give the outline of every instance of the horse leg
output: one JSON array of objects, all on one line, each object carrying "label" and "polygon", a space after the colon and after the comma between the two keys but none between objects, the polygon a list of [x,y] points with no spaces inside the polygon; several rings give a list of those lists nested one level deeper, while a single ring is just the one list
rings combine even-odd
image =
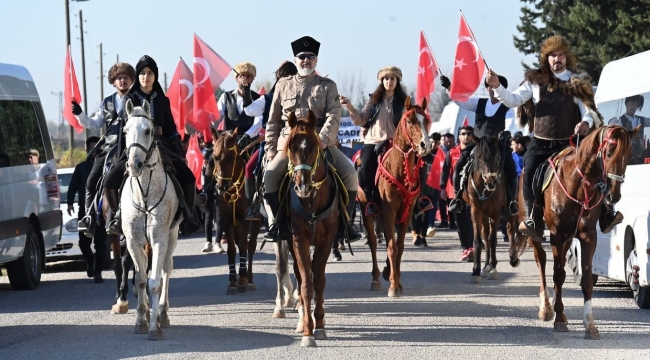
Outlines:
[{"label": "horse leg", "polygon": [[[233,227],[228,221],[229,225],[225,225],[224,232],[227,240],[228,246],[227,252],[229,268],[229,286],[228,284],[226,295],[234,295],[238,293],[236,285],[237,278],[236,274],[236,270],[235,259],[237,250],[235,246]],[[222,220],[224,220],[224,225],[226,222],[223,216],[224,215],[222,212]]]},{"label": "horse leg", "polygon": [[[366,230],[368,243],[370,249],[372,260],[372,280],[370,290],[373,291],[377,291],[381,290],[381,283],[379,280],[380,272],[378,268],[377,257],[377,238],[374,227],[374,218],[365,216],[363,212],[361,214],[363,223]],[[364,210],[364,207],[360,208]]]},{"label": "horse leg", "polygon": [[[552,320],[555,314],[552,306],[553,298],[552,290],[547,288],[547,284],[545,275],[546,257],[546,253],[542,246],[542,244],[536,241],[530,241],[533,247],[535,260],[539,271],[540,279],[540,288],[539,293],[540,303],[538,315],[539,319],[544,321],[548,321]],[[529,241],[528,237],[522,234],[521,235],[521,241]]]},{"label": "horse leg", "polygon": [[[300,298],[301,316],[303,335],[301,345],[307,347],[316,347],[316,342],[313,334],[314,324],[311,309],[311,302],[314,291],[314,286],[311,269],[310,248],[309,246],[300,246],[294,239],[294,252],[296,256],[295,261],[298,265],[300,274],[302,280],[300,292],[301,294]],[[325,249],[326,251],[330,251],[331,247]]]},{"label": "horse leg", "polygon": [[570,242],[566,241],[566,246],[564,237],[556,233],[551,233],[550,238],[554,261],[553,270],[554,270],[553,279],[555,286],[555,291],[556,297],[554,306],[554,310],[556,314],[555,318],[554,327],[555,331],[562,332],[568,332],[568,322],[564,312],[564,307],[562,299],[562,287],[566,277],[564,258]]},{"label": "horse leg", "polygon": [[286,294],[284,284],[285,275],[288,273],[288,261],[287,240],[273,243],[276,256],[275,269],[277,284],[276,306],[273,313],[273,318],[286,318],[285,302],[284,304],[285,298],[292,295],[290,294]]},{"label": "horse leg", "polygon": [[482,220],[483,214],[473,206],[471,208],[471,214],[473,229],[474,239],[473,244],[474,252],[474,256],[473,271],[471,277],[471,283],[480,283],[481,279],[481,254],[482,242],[481,238],[482,232]]},{"label": "horse leg", "polygon": [[486,222],[489,222],[489,233],[487,241],[488,245],[488,249],[486,249],[486,255],[489,251],[489,262],[490,270],[487,275],[488,280],[498,280],[497,263],[498,263],[496,255],[497,239],[497,227],[499,223],[500,217],[498,213],[497,213],[496,217],[486,218]]},{"label": "horse leg", "polygon": [[127,240],[128,252],[134,261],[136,281],[135,287],[137,291],[138,295],[137,319],[136,320],[135,333],[140,334],[147,334],[149,330],[149,322],[150,320],[148,296],[146,291],[147,283],[147,276],[146,272],[147,264],[147,257],[144,248],[139,244],[133,244]]},{"label": "horse leg", "polygon": [[250,291],[255,291],[256,287],[253,280],[253,261],[254,255],[256,251],[257,239],[261,225],[261,221],[249,221],[250,227],[250,235],[248,241],[248,266],[247,277],[248,281],[247,290]]},{"label": "horse leg", "polygon": [[584,239],[580,238],[581,252],[581,256],[582,274],[581,285],[584,301],[584,312],[583,321],[585,328],[585,339],[598,340],[602,338],[594,324],[594,317],[593,315],[591,301],[593,289],[592,265],[592,260],[594,255],[597,238],[595,231],[591,231],[584,234]]},{"label": "horse leg", "polygon": [[314,314],[315,322],[314,338],[317,340],[326,340],[327,336],[324,328],[325,324],[324,317],[324,291],[326,284],[325,270],[327,262],[334,239],[330,241],[325,241],[325,244],[321,244],[314,253],[313,257],[312,270],[314,282],[315,300]]},{"label": "horse leg", "polygon": [[387,244],[387,264],[390,271],[389,282],[390,280],[390,286],[388,292],[388,297],[398,297],[399,295],[396,272],[395,274],[398,249],[395,234],[394,224],[391,223],[386,225],[385,233]]},{"label": "horse leg", "polygon": [[162,328],[166,328],[170,326],[169,315],[168,317],[169,301],[169,281],[173,268],[173,254],[177,245],[178,235],[178,230],[172,230],[169,235],[168,243],[162,269],[162,290],[159,304],[160,308],[159,322]]},{"label": "horse leg", "polygon": [[299,306],[299,301],[301,298],[300,294],[302,283],[302,279],[298,262],[297,263],[296,257],[295,250],[292,244],[290,244],[286,247],[288,247],[290,253],[293,260],[293,267],[294,275],[296,279],[296,287],[292,294],[293,300],[298,302],[295,306]]},{"label": "horse leg", "polygon": [[[135,282],[136,272],[135,272],[133,259],[130,253],[127,248],[125,248],[121,260],[123,271],[120,289],[120,302],[126,302],[127,300],[128,291],[129,273],[133,267],[133,285]],[[134,295],[137,299],[137,289],[134,285],[133,292],[134,290]]]},{"label": "horse leg", "polygon": [[483,268],[481,271],[481,278],[487,278],[488,274],[492,269],[490,265],[491,259],[490,234],[490,223],[489,218],[485,212],[483,211],[481,221],[481,242],[482,248],[485,252],[485,259]]},{"label": "horse leg", "polygon": [[408,227],[407,223],[399,225],[398,229],[397,240],[396,244],[397,250],[395,265],[395,269],[396,279],[398,293],[401,297],[403,289],[401,282],[401,259],[403,254],[405,237]]},{"label": "horse leg", "polygon": [[151,298],[151,320],[149,328],[148,337],[149,340],[158,340],[162,339],[162,331],[160,321],[160,307],[162,288],[161,282],[163,265],[165,261],[168,250],[168,239],[164,239],[165,235],[153,233],[151,239],[157,239],[152,248],[153,252],[152,266],[148,282]]},{"label": "horse leg", "polygon": [[519,266],[520,262],[519,255],[520,257],[520,248],[523,249],[523,246],[520,246],[519,242],[526,241],[528,239],[519,234],[515,231],[516,225],[516,216],[507,216],[507,230],[508,238],[510,239],[509,244],[509,260],[511,267],[515,268]]},{"label": "horse leg", "polygon": [[[117,287],[116,294],[116,302],[111,309],[111,314],[126,314],[128,311],[128,300],[126,300],[126,290],[124,293],[124,301],[121,297],[122,293],[122,287],[127,285],[123,284],[124,280],[123,275],[124,271],[122,262],[121,249],[119,239],[119,237],[115,235],[107,235],[110,241],[114,264],[113,264]],[[129,270],[126,269],[127,275]]]},{"label": "horse leg", "polygon": [[236,235],[237,246],[239,250],[239,278],[236,285],[238,293],[242,293],[246,292],[248,283],[247,271],[248,269],[247,263],[248,241],[247,237],[248,233],[248,221],[239,221],[235,227],[234,231]]}]

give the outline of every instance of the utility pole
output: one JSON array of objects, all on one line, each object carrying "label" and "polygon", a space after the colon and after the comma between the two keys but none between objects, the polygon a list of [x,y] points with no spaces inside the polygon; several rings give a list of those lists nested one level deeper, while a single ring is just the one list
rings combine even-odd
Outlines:
[{"label": "utility pole", "polygon": [[[84,37],[83,25],[83,21],[82,10],[79,10],[80,32],[81,49],[82,63],[82,72],[83,84],[84,112],[88,115],[88,108],[87,110],[88,100],[86,88],[86,81],[85,60]],[[88,130],[84,129],[85,140],[88,138]]]},{"label": "utility pole", "polygon": [[119,54],[117,54],[116,57],[116,63],[119,63]]},{"label": "utility pole", "polygon": [[164,88],[166,94],[167,92],[168,86],[167,79],[167,75],[165,71],[164,73]]},{"label": "utility pole", "polygon": [[[103,102],[104,96],[104,80],[103,59],[103,52],[102,43],[99,44],[100,56],[99,62],[100,68],[100,98]],[[102,126],[100,129],[100,137],[104,135],[104,130]]]},{"label": "utility pole", "polygon": [[[65,8],[66,30],[66,43],[68,48],[70,47],[71,41],[70,28],[69,5],[69,0],[64,0],[65,4]],[[74,146],[74,128],[70,124],[69,131],[68,148],[71,152]],[[66,104],[66,106],[71,106],[71,104]]]}]

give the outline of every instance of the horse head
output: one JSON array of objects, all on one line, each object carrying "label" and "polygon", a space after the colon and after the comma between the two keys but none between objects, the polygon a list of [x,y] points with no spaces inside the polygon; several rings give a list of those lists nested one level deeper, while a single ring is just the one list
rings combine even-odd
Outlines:
[{"label": "horse head", "polygon": [[240,149],[238,148],[236,138],[238,130],[237,128],[233,131],[228,131],[218,132],[212,128],[213,137],[215,141],[212,154],[214,161],[214,176],[216,183],[217,194],[222,195],[233,188],[239,188],[243,183],[244,168],[242,159],[240,155]]},{"label": "horse head", "polygon": [[[301,198],[306,198],[314,196],[324,181],[324,175],[317,173],[322,157],[322,152],[320,148],[320,140],[316,131],[316,118],[313,112],[309,110],[307,118],[297,118],[295,113],[291,113],[288,118],[288,123],[291,129],[284,150],[289,160],[289,171],[292,177],[295,192]],[[323,177],[323,180],[317,181],[314,178],[318,176]]]},{"label": "horse head", "polygon": [[156,146],[155,137],[155,128],[151,116],[151,110],[149,102],[144,99],[142,106],[134,107],[131,99],[128,99],[125,106],[127,116],[127,122],[123,129],[125,136],[125,140],[127,159],[126,167],[131,177],[139,177],[142,171],[145,166],[152,168],[158,161],[158,155],[154,151]]},{"label": "horse head", "polygon": [[484,187],[486,191],[495,191],[500,181],[501,175],[501,161],[498,149],[497,140],[497,134],[490,136],[484,136],[479,139],[475,137],[475,143],[477,144],[473,151],[475,173],[480,174]]},{"label": "horse head", "polygon": [[621,199],[620,187],[624,180],[624,174],[631,155],[632,147],[632,138],[636,137],[641,129],[641,124],[630,131],[620,126],[614,126],[602,127],[598,133],[597,139],[591,147],[597,147],[597,153],[596,158],[601,167],[607,187],[604,200],[607,205],[612,206],[616,204]]},{"label": "horse head", "polygon": [[430,123],[430,117],[426,114],[427,102],[425,98],[420,105],[411,103],[411,98],[410,96],[405,100],[404,113],[398,125],[395,135],[395,144],[404,151],[408,151],[411,149],[416,152],[419,156],[424,156],[431,152],[433,147],[432,143],[427,134],[427,130]]}]

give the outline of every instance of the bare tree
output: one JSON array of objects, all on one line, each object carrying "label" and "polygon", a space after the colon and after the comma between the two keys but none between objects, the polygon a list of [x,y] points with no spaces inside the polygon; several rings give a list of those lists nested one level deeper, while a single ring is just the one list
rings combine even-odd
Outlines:
[{"label": "bare tree", "polygon": [[446,89],[438,85],[431,96],[431,101],[428,107],[432,122],[436,122],[440,120],[441,115],[445,106],[451,101],[446,91]]},{"label": "bare tree", "polygon": [[336,81],[339,94],[343,95],[349,98],[352,104],[359,110],[364,106],[368,96],[366,86],[366,82],[364,79],[363,72],[359,70],[354,70],[350,71],[345,71],[341,77]]}]

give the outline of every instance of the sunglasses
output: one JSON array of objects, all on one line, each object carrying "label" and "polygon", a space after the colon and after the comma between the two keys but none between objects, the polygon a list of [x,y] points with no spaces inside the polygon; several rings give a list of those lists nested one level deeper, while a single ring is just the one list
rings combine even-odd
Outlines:
[{"label": "sunglasses", "polygon": [[296,56],[298,59],[303,60],[307,59],[312,60],[316,58],[316,55],[312,54],[300,54]]},{"label": "sunglasses", "polygon": [[458,135],[464,136],[465,135],[472,135],[472,133],[470,132],[462,132]]}]

